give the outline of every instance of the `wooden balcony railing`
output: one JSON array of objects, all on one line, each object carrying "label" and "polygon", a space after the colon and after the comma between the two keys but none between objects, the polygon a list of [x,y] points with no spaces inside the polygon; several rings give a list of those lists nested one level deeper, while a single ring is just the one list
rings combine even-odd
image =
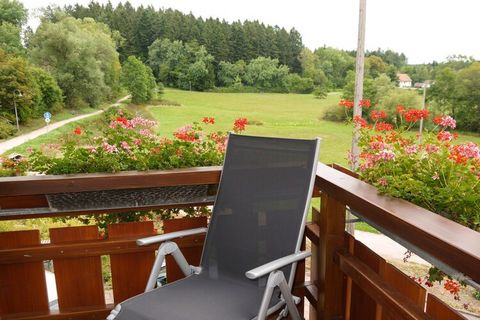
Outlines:
[{"label": "wooden balcony railing", "polygon": [[[480,282],[480,234],[407,202],[379,195],[375,188],[356,179],[349,174],[319,163],[314,196],[321,197],[320,208],[313,208],[313,221],[307,225],[305,232],[313,253],[310,267],[310,279],[305,280],[305,264],[298,267],[295,293],[309,300],[311,307],[306,312],[310,319],[464,319],[460,315],[360,242],[345,232],[345,213],[347,208],[399,242],[445,266],[462,273],[476,283]],[[154,256],[155,246],[138,248],[133,239],[157,233],[151,221],[108,225],[108,237],[100,237],[97,226],[54,228],[49,231],[50,242],[42,245],[38,229],[0,233],[0,319],[104,319],[114,304],[143,291]],[[211,205],[220,175],[221,167],[210,167],[167,171],[135,172],[112,174],[0,178],[0,219],[7,220],[126,211]],[[112,197],[116,191],[145,192],[176,193],[175,186],[206,186],[207,193],[183,198],[174,196],[162,203],[156,201],[117,205],[113,202],[80,204],[71,208],[55,206],[58,196],[83,199],[86,194],[90,197]],[[44,261],[53,261],[58,299],[58,310],[50,310],[48,300],[44,267]],[[190,263],[197,264],[203,243],[203,237],[192,237],[178,240]],[[207,219],[165,220],[164,230],[170,231],[206,225]],[[111,276],[113,301],[106,301],[104,292],[105,256],[109,257],[108,272]],[[168,280],[178,279],[178,273],[167,260]]]}]

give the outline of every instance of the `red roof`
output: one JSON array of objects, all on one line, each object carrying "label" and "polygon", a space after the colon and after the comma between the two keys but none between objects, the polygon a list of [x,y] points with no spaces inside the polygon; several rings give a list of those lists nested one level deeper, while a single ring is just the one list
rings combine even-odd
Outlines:
[{"label": "red roof", "polygon": [[397,76],[400,82],[410,82],[412,81],[410,77],[409,78],[408,74],[397,74]]}]

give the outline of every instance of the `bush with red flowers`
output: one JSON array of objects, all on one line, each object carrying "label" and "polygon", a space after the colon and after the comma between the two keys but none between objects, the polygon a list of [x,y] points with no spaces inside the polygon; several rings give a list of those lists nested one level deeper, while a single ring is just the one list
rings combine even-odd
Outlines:
[{"label": "bush with red flowers", "polygon": [[[97,172],[114,172],[130,170],[171,169],[177,168],[218,165],[222,164],[226,145],[227,134],[223,132],[206,133],[201,126],[212,126],[216,123],[213,117],[206,117],[199,123],[189,124],[176,130],[172,139],[158,137],[154,130],[156,125],[154,121],[129,115],[121,111],[116,115],[108,115],[108,125],[103,130],[103,135],[95,136],[90,132],[80,127],[76,127],[73,131],[73,135],[66,140],[64,144],[55,150],[35,150],[28,156],[29,170],[50,174],[88,173]],[[248,119],[240,118],[234,121],[233,130],[238,133],[244,131]]]},{"label": "bush with red flowers", "polygon": [[388,116],[383,110],[374,110],[370,112],[370,122],[363,118],[356,116],[353,121],[360,126],[361,137],[359,142],[361,150],[359,162],[359,174],[362,179],[378,187],[380,192],[396,197],[404,199],[437,213],[477,231],[480,231],[480,147],[473,142],[457,143],[458,135],[449,131],[456,126],[455,120],[449,116],[438,116],[432,122],[437,126],[431,131],[425,131],[421,138],[416,135],[411,130],[418,121],[428,119],[429,115],[427,110],[409,109],[398,105],[396,118],[400,120],[398,127],[384,121]]}]

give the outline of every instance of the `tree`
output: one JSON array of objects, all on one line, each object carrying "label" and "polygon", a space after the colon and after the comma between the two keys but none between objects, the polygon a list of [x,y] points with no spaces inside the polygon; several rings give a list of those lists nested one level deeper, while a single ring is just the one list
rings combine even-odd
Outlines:
[{"label": "tree", "polygon": [[55,23],[43,21],[30,41],[30,54],[34,63],[50,72],[54,76],[65,95],[65,103],[72,108],[85,103],[91,106],[97,106],[103,101],[112,98],[118,89],[120,66],[112,35],[108,27],[89,18],[83,20],[67,17]]},{"label": "tree", "polygon": [[133,103],[145,103],[153,98],[156,85],[153,74],[150,68],[142,63],[142,61],[133,56],[129,56],[123,65],[121,75],[121,83],[129,92],[131,94]]},{"label": "tree", "polygon": [[246,63],[242,60],[240,60],[235,63],[226,62],[222,60],[219,65],[219,70],[217,75],[220,86],[227,86],[227,87],[231,86],[237,82],[237,79],[243,79],[245,73]]},{"label": "tree", "polygon": [[304,78],[295,73],[289,73],[285,78],[285,86],[289,93],[297,93],[302,94],[311,93],[314,89],[314,84],[312,79],[308,78]]},{"label": "tree", "polygon": [[325,48],[320,48],[315,51],[315,55],[318,57],[317,68],[322,70],[326,76],[328,80],[331,87],[336,88],[343,88],[346,82],[346,77],[348,72],[354,70],[355,64],[355,59],[346,52],[341,50],[336,49],[327,47],[323,47]]},{"label": "tree", "polygon": [[20,28],[17,26],[8,22],[3,22],[5,23],[0,23],[0,48],[7,52],[12,53],[19,55],[20,54],[24,54],[24,49],[21,42],[20,32]]},{"label": "tree", "polygon": [[304,77],[312,79],[315,85],[322,88],[326,90],[328,84],[328,80],[323,71],[317,67],[319,64],[318,60],[318,56],[311,51],[307,48],[303,48],[299,56],[299,61],[301,65],[303,78]]},{"label": "tree", "polygon": [[54,78],[49,73],[42,69],[37,67],[31,67],[30,70],[31,76],[34,82],[37,89],[37,94],[33,97],[34,112],[33,117],[40,117],[45,111],[56,112],[63,108],[63,97],[62,92],[58,84]]},{"label": "tree", "polygon": [[21,37],[20,35],[22,26],[25,24],[28,16],[28,12],[23,6],[23,4],[15,0],[0,0],[0,48],[9,53],[20,54],[24,55],[24,49],[21,42]]},{"label": "tree", "polygon": [[455,109],[456,105],[456,89],[457,75],[455,71],[449,67],[445,67],[438,71],[434,82],[430,89],[427,90],[429,100],[433,100],[437,102],[442,109],[446,109],[454,118],[456,115]]},{"label": "tree", "polygon": [[379,57],[374,55],[371,55],[365,59],[365,73],[369,75],[373,79],[377,78],[380,74],[385,73],[387,70],[387,66],[383,60]]},{"label": "tree", "polygon": [[456,94],[456,101],[458,104],[457,110],[455,116],[458,122],[459,127],[465,130],[480,132],[480,62],[475,62],[466,68],[459,71],[455,88]]},{"label": "tree", "polygon": [[246,68],[245,77],[245,81],[247,84],[262,90],[275,91],[285,91],[285,79],[289,72],[289,68],[284,65],[279,65],[279,60],[263,57],[259,57],[250,61]]},{"label": "tree", "polygon": [[180,41],[173,41],[166,39],[158,39],[149,47],[149,63],[157,79],[167,85],[183,89],[205,90],[213,87],[215,78],[213,65],[214,57],[207,52],[205,47],[194,42],[185,44]]},{"label": "tree", "polygon": [[20,28],[26,23],[28,16],[28,11],[24,7],[22,3],[16,0],[0,0],[0,23],[9,23],[16,26]]}]

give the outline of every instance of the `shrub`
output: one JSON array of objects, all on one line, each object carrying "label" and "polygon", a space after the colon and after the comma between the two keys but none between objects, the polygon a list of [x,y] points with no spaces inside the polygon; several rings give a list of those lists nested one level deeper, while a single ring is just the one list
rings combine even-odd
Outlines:
[{"label": "shrub", "polygon": [[373,122],[370,126],[364,118],[357,118],[353,121],[361,126],[360,153],[360,178],[376,186],[380,192],[409,201],[475,230],[480,231],[480,157],[480,148],[472,142],[457,144],[453,143],[458,136],[446,130],[455,128],[456,124],[455,120],[449,116],[439,116],[434,119],[435,127],[433,131],[425,131],[421,140],[408,131],[420,120],[428,118],[428,111],[412,109],[407,110],[399,105],[397,113],[401,124],[395,131],[393,125],[384,121],[388,117],[384,111],[372,110],[370,117]]},{"label": "shrub", "polygon": [[1,117],[0,118],[0,139],[5,139],[11,136],[15,133],[16,129],[16,128],[8,119]]},{"label": "shrub", "polygon": [[315,98],[320,99],[325,99],[327,97],[328,93],[328,89],[324,86],[316,86],[313,92]]},{"label": "shrub", "polygon": [[311,93],[314,89],[314,84],[312,79],[308,78],[303,78],[297,74],[290,74],[285,77],[285,85],[289,93],[297,93],[304,94]]},{"label": "shrub", "polygon": [[347,115],[345,111],[337,105],[331,105],[327,106],[323,116],[322,119],[326,120],[331,121],[339,122],[344,121],[347,119]]},{"label": "shrub", "polygon": [[123,66],[121,74],[121,83],[129,92],[131,94],[133,103],[144,103],[151,100],[155,92],[156,83],[151,69],[134,56],[129,56]]}]

